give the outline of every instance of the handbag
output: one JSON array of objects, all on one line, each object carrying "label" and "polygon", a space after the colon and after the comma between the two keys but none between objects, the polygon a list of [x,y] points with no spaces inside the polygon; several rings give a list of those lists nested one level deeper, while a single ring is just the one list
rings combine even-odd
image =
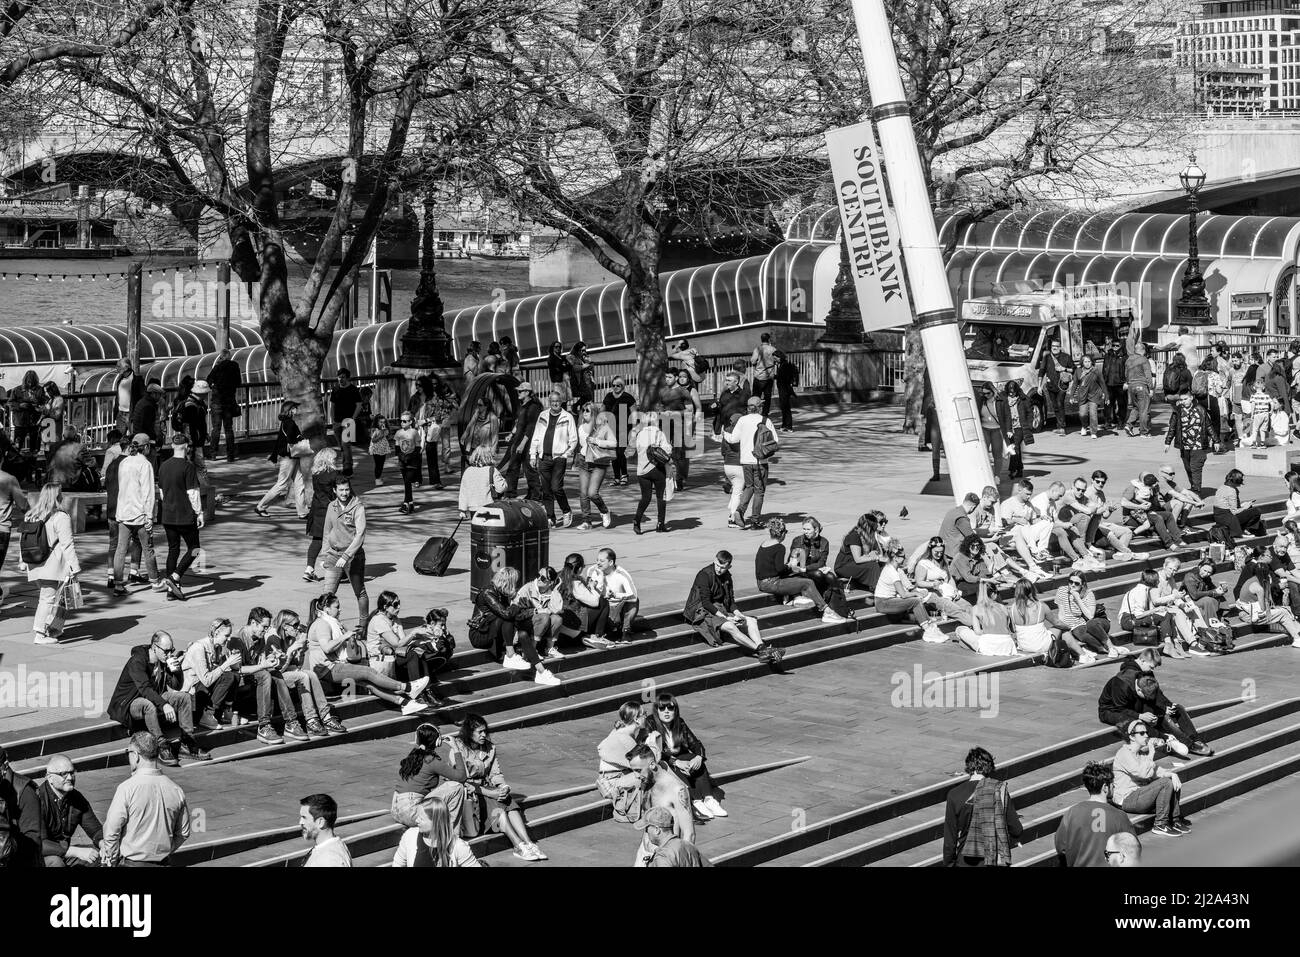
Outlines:
[{"label": "handbag", "polygon": [[348,637],[344,645],[344,658],[350,664],[363,664],[369,660],[368,650],[363,636],[355,631]]},{"label": "handbag", "polygon": [[290,457],[296,459],[310,456],[313,452],[310,441],[304,438],[294,443],[289,449],[289,453]]},{"label": "handbag", "polygon": [[68,578],[61,587],[58,598],[61,606],[71,613],[84,608],[84,597],[80,582]]},{"label": "handbag", "polygon": [[467,629],[474,632],[485,633],[490,625],[492,614],[485,609],[475,609],[475,611],[467,621]]},{"label": "handbag", "polygon": [[647,455],[650,461],[656,466],[665,467],[672,459],[671,454],[658,445],[651,445],[647,451]]}]

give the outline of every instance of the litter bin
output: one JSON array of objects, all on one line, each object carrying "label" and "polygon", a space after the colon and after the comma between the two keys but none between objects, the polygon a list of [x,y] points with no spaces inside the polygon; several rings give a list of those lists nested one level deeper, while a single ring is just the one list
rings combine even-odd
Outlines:
[{"label": "litter bin", "polygon": [[516,499],[503,499],[475,510],[471,518],[470,598],[475,600],[480,590],[489,586],[496,571],[503,567],[512,567],[520,571],[520,585],[536,577],[539,569],[549,564],[549,524],[544,504],[535,501]]}]

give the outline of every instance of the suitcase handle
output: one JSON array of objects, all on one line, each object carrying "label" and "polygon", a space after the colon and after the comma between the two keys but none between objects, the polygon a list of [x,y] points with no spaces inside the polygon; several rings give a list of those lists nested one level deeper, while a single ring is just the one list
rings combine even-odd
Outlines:
[{"label": "suitcase handle", "polygon": [[454,540],[456,535],[464,520],[462,516],[458,521],[458,522],[452,534],[449,538],[450,539]]}]

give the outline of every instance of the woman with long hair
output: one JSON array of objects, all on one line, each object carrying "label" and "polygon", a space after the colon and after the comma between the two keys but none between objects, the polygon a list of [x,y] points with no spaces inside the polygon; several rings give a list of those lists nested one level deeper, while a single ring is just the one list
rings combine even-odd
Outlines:
[{"label": "woman with long hair", "polygon": [[1049,652],[1054,637],[1060,638],[1075,657],[1085,664],[1095,661],[1097,657],[1082,645],[1057,618],[1048,606],[1039,599],[1034,583],[1026,579],[1022,579],[1016,583],[1009,619],[1014,631],[1018,650],[1024,655],[1039,655]]},{"label": "woman with long hair", "polygon": [[503,775],[487,721],[477,714],[469,713],[465,717],[459,732],[451,741],[453,751],[462,758],[467,777],[464,785],[465,809],[461,819],[462,836],[475,837],[492,832],[502,833],[513,844],[515,857],[528,862],[547,860],[547,856],[531,839],[520,807]]},{"label": "woman with long hair", "polygon": [[615,429],[615,419],[613,413],[603,410],[595,412],[596,406],[592,404],[585,408],[594,412],[594,419],[588,430],[584,433],[585,426],[579,426],[579,454],[584,456],[586,464],[584,483],[581,489],[581,499],[583,523],[578,527],[584,530],[594,529],[595,524],[589,517],[588,503],[595,504],[602,527],[610,528],[614,519],[601,494],[601,489],[619,446]]},{"label": "woman with long hair", "polygon": [[320,681],[315,672],[305,665],[307,645],[307,631],[296,611],[285,609],[277,613],[270,628],[263,636],[265,647],[278,657],[278,670],[289,688],[298,690],[307,733],[312,739],[345,734],[347,730],[333,714]]},{"label": "woman with long hair", "polygon": [[980,581],[978,599],[971,612],[971,622],[969,626],[962,625],[955,629],[954,636],[977,654],[991,656],[1016,656],[1018,652],[1012,631],[1007,608],[996,599],[996,588],[987,579]]},{"label": "woman with long hair", "polygon": [[448,423],[449,411],[436,393],[436,386],[432,376],[427,376],[418,393],[421,400],[417,409],[413,411],[415,427],[420,433],[429,483],[434,490],[446,489],[440,477],[439,457]]},{"label": "woman with long hair", "polygon": [[261,517],[269,517],[268,507],[282,495],[288,495],[295,504],[299,520],[305,520],[308,513],[306,490],[311,486],[311,455],[300,455],[294,458],[294,449],[303,438],[295,419],[298,403],[290,399],[284,399],[279,410],[279,428],[269,459],[278,469],[276,481],[255,507],[255,512]]},{"label": "woman with long hair", "polygon": [[1075,374],[1075,393],[1084,437],[1099,438],[1101,432],[1098,419],[1099,408],[1104,408],[1109,399],[1109,394],[1104,383],[1101,370],[1097,367],[1093,357],[1085,354],[1082,358]]},{"label": "woman with long hair", "polygon": [[1105,613],[1105,607],[1089,586],[1087,575],[1080,571],[1071,571],[1066,584],[1058,587],[1055,598],[1058,618],[1069,630],[1072,636],[1098,655],[1117,657],[1128,654],[1128,649],[1114,645],[1110,637],[1111,624]]},{"label": "woman with long hair", "polygon": [[454,815],[442,800],[431,797],[416,813],[416,824],[402,835],[393,859],[393,867],[482,867],[469,846],[458,834],[458,826],[453,820]]},{"label": "woman with long hair", "polygon": [[[1259,536],[1266,534],[1263,518],[1253,499],[1242,502],[1241,489],[1244,484],[1244,472],[1233,467],[1225,476],[1223,484],[1216,493],[1213,505],[1213,512],[1215,524],[1227,530],[1234,540],[1246,535]],[[1290,506],[1288,498],[1288,511]]]},{"label": "woman with long hair", "polygon": [[636,438],[635,446],[638,458],[637,474],[640,491],[640,497],[633,523],[634,534],[643,534],[642,524],[653,495],[656,502],[657,514],[656,532],[669,532],[666,522],[666,504],[667,462],[673,458],[673,447],[660,428],[659,419],[662,410],[657,407],[654,412],[646,414]]},{"label": "woman with long hair", "polygon": [[442,737],[434,724],[425,722],[417,726],[414,746],[400,762],[397,781],[391,798],[390,813],[395,821],[405,827],[416,827],[416,815],[420,807],[435,799],[443,801],[449,806],[458,832],[464,797],[463,785],[466,779],[466,769],[463,761],[453,750],[450,736]]},{"label": "woman with long hair", "polygon": [[640,817],[643,806],[640,775],[631,768],[627,755],[633,748],[646,740],[648,719],[640,703],[636,701],[626,701],[620,708],[615,722],[609,734],[600,743],[597,750],[599,761],[597,791],[611,803],[616,819],[635,823]]},{"label": "woman with long hair", "polygon": [[1017,379],[1008,382],[1005,392],[1006,400],[1004,407],[1006,420],[1003,424],[1009,455],[1008,459],[1009,477],[1014,480],[1024,476],[1023,447],[1034,442],[1030,405]]},{"label": "woman with long hair", "polygon": [[397,594],[389,590],[383,590],[378,597],[375,611],[364,622],[366,646],[370,667],[390,677],[413,682],[422,678],[427,679],[428,683],[421,697],[428,704],[435,708],[445,707],[446,703],[435,694],[434,670],[428,666],[421,652],[420,638],[424,635],[424,628],[414,630],[408,636],[400,622],[401,601]]},{"label": "woman with long hair", "polygon": [[835,574],[842,579],[848,579],[849,583],[869,592],[874,592],[875,586],[880,577],[885,559],[879,540],[876,519],[869,513],[863,513],[854,527],[845,535],[834,566]]},{"label": "woman with long hair", "polygon": [[567,405],[573,394],[569,386],[570,366],[564,353],[562,344],[558,341],[554,341],[550,346],[546,359],[549,379],[552,385],[552,390],[560,393],[562,405]]},{"label": "woman with long hair", "polygon": [[34,643],[39,644],[57,644],[64,627],[64,590],[77,581],[80,570],[71,520],[64,506],[61,486],[52,483],[44,485],[34,505],[28,510],[25,522],[40,524],[49,549],[48,558],[41,564],[27,569],[28,582],[38,582],[39,596],[33,621]]},{"label": "woman with long hair", "polygon": [[36,452],[39,435],[40,410],[46,401],[37,373],[33,370],[28,370],[24,375],[20,387],[11,391],[8,397],[8,403],[14,435],[14,441],[19,450]]},{"label": "woman with long hair", "polygon": [[590,359],[585,342],[581,340],[574,343],[568,359],[570,379],[572,384],[573,404],[575,409],[583,404],[588,404],[594,401],[594,365]]},{"label": "woman with long hair", "polygon": [[562,621],[558,631],[560,635],[570,638],[579,638],[585,646],[597,649],[608,647],[610,643],[605,636],[609,628],[609,603],[603,594],[589,584],[584,574],[585,560],[580,553],[571,553],[565,558],[557,588],[563,602]]},{"label": "woman with long hair", "polygon": [[48,454],[64,437],[65,400],[56,382],[51,381],[44,384],[44,402],[41,410],[43,417],[53,420],[52,436],[44,438],[42,443]]},{"label": "woman with long hair", "polygon": [[717,798],[718,793],[705,764],[706,755],[705,748],[682,717],[677,699],[669,693],[661,693],[656,697],[655,707],[649,716],[646,743],[656,755],[689,790],[693,808],[696,814],[703,819],[729,816]]},{"label": "woman with long hair", "polygon": [[384,675],[367,666],[347,662],[343,655],[344,648],[350,637],[338,620],[340,604],[336,595],[326,593],[313,600],[314,619],[308,631],[307,650],[307,662],[322,682],[327,680],[340,687],[347,687],[350,681],[357,690],[365,689],[381,700],[398,706],[404,715],[413,715],[425,711],[428,706],[419,699],[429,682],[424,678],[409,682],[400,682]]},{"label": "woman with long hair", "polygon": [[900,622],[909,617],[920,627],[919,636],[929,642],[942,642],[947,639],[931,619],[925,597],[918,592],[908,578],[904,569],[906,554],[901,545],[893,545],[886,554],[886,560],[876,584],[874,593],[876,610],[895,622]]},{"label": "woman with long hair", "polygon": [[685,486],[689,471],[689,462],[685,440],[689,424],[690,434],[694,434],[694,425],[702,411],[702,403],[690,374],[684,368],[676,373],[673,382],[663,391],[663,409],[673,419],[672,428],[675,433],[673,443],[673,458],[676,474],[676,489],[681,491]]},{"label": "woman with long hair", "polygon": [[922,555],[916,564],[913,578],[916,587],[928,606],[936,608],[942,614],[966,626],[972,625],[972,605],[964,598],[952,577],[943,538],[936,536],[930,539]]},{"label": "woman with long hair", "polygon": [[310,582],[321,582],[323,578],[315,574],[316,562],[323,545],[327,510],[334,498],[334,481],[340,474],[337,449],[326,447],[317,451],[312,462],[310,473],[312,497],[306,518],[306,533],[310,540],[303,580]]}]

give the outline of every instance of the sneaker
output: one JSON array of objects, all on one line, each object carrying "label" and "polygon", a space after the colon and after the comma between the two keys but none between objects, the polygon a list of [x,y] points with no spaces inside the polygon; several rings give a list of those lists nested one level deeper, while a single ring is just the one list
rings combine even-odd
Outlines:
[{"label": "sneaker", "polygon": [[149,580],[147,574],[137,571],[132,572],[129,577],[132,583],[141,584],[149,584]]},{"label": "sneaker", "polygon": [[1098,660],[1096,655],[1090,651],[1085,650],[1080,653],[1079,662],[1082,665],[1086,665],[1094,663]]},{"label": "sneaker", "polygon": [[180,767],[180,762],[170,744],[160,742],[158,753],[158,762],[162,765],[169,767]]},{"label": "sneaker", "polygon": [[382,487],[386,484],[382,478],[377,478],[374,482],[374,487]]},{"label": "sneaker", "polygon": [[1189,754],[1201,757],[1206,757],[1213,756],[1215,752],[1205,741],[1199,739],[1194,741],[1188,747]]},{"label": "sneaker", "polygon": [[1130,653],[1128,648],[1124,646],[1112,645],[1111,648],[1117,656],[1126,656]]},{"label": "sneaker", "polygon": [[552,686],[556,686],[560,685],[561,681],[558,677],[539,664],[535,668],[533,681],[539,685]]},{"label": "sneaker", "polygon": [[424,676],[409,683],[408,695],[412,698],[418,698],[424,691],[428,685],[430,680],[428,676]]},{"label": "sneaker", "polygon": [[316,583],[323,581],[322,577],[316,575],[312,569],[308,568],[304,572],[302,579],[307,582]]},{"label": "sneaker", "polygon": [[214,713],[209,709],[204,711],[196,723],[198,728],[205,730],[212,731],[221,730],[223,726],[217,719]]},{"label": "sneaker", "polygon": [[635,534],[640,535],[644,534],[640,520],[633,520],[633,530]]},{"label": "sneaker", "polygon": [[1190,832],[1192,828],[1192,822],[1185,816],[1181,816],[1173,823],[1178,827],[1185,832]]},{"label": "sneaker", "polygon": [[1189,654],[1196,657],[1210,657],[1215,656],[1215,653],[1204,649],[1197,644],[1192,644],[1187,649]]},{"label": "sneaker", "polygon": [[565,656],[556,648],[552,646],[552,647],[548,649],[546,653],[543,657],[548,660],[563,660]]},{"label": "sneaker", "polygon": [[327,731],[318,718],[312,718],[306,722],[306,733],[310,739],[321,739],[329,736]]},{"label": "sneaker", "polygon": [[327,734],[333,736],[337,736],[346,734],[347,730],[343,724],[335,717],[331,716],[323,721],[324,728]]},{"label": "sneaker", "polygon": [[714,817],[728,817],[728,813],[718,801],[715,797],[710,796],[704,799],[702,803],[704,804]]},{"label": "sneaker", "polygon": [[398,509],[400,513],[405,514],[409,514],[411,510],[411,504],[404,502],[399,505]]},{"label": "sneaker", "polygon": [[523,861],[531,863],[538,862],[543,859],[535,855],[528,844],[524,844],[513,852],[513,856]]},{"label": "sneaker", "polygon": [[162,579],[165,588],[168,594],[169,599],[185,601],[186,597],[180,587],[178,582],[172,577]]},{"label": "sneaker", "polygon": [[590,635],[582,637],[581,641],[583,645],[589,648],[600,650],[609,647],[611,643],[608,639],[600,636],[595,636]]},{"label": "sneaker", "polygon": [[608,528],[612,526],[613,518],[612,513],[607,511],[601,514],[601,523],[603,527]]},{"label": "sneaker", "polygon": [[151,590],[159,592],[165,592],[168,590],[165,582],[161,579],[150,583]]},{"label": "sneaker", "polygon": [[269,510],[263,507],[259,506],[255,506],[254,510],[257,515],[264,518],[269,518],[270,514]]},{"label": "sneaker", "polygon": [[670,532],[670,528],[664,523],[657,523],[655,530],[658,533],[665,533]]},{"label": "sneaker", "polygon": [[812,599],[802,595],[791,598],[790,604],[794,607],[804,608],[813,606],[815,604]]},{"label": "sneaker", "polygon": [[1152,828],[1150,833],[1154,836],[1167,837],[1175,837],[1182,836],[1183,832],[1175,828],[1165,824],[1157,824]]},{"label": "sneaker", "polygon": [[59,643],[59,638],[45,634],[36,634],[34,637],[34,643],[42,645],[55,645]]},{"label": "sneaker", "polygon": [[295,741],[305,742],[310,740],[309,734],[305,732],[300,724],[297,720],[292,720],[285,723],[283,735],[285,739]]},{"label": "sneaker", "polygon": [[120,584],[115,584],[112,590],[112,594],[116,597],[125,597],[128,593],[126,588]]},{"label": "sneaker", "polygon": [[182,741],[179,747],[180,754],[192,761],[208,761],[212,760],[210,752],[202,748],[196,742],[188,741]]},{"label": "sneaker", "polygon": [[697,815],[707,820],[711,819],[715,816],[706,803],[702,800],[694,800],[692,805]]},{"label": "sneaker", "polygon": [[928,623],[921,627],[921,636],[923,641],[933,643],[942,643],[947,641],[947,637],[937,626],[932,623]]},{"label": "sneaker", "polygon": [[823,612],[821,618],[822,623],[837,624],[847,622],[849,619],[839,614],[827,606]]},{"label": "sneaker", "polygon": [[570,512],[566,512],[559,518],[558,527],[562,528],[566,528],[571,526],[573,522],[573,514]]},{"label": "sneaker", "polygon": [[505,656],[502,662],[502,666],[510,670],[523,671],[529,670],[531,666],[523,657],[518,654],[513,652],[509,652]]},{"label": "sneaker", "polygon": [[277,734],[270,725],[264,725],[259,728],[257,735],[257,740],[265,744],[270,744],[275,745],[284,743],[284,738]]},{"label": "sneaker", "polygon": [[529,851],[533,854],[536,860],[548,860],[549,858],[535,842],[528,842],[526,846]]},{"label": "sneaker", "polygon": [[401,707],[401,713],[404,717],[422,713],[428,710],[428,705],[424,702],[414,697],[410,697]]},{"label": "sneaker", "polygon": [[745,527],[743,523],[738,523],[734,517],[728,517],[727,527],[735,529],[742,529]]},{"label": "sneaker", "polygon": [[585,521],[576,527],[579,530],[592,530],[595,526],[589,521]]}]

